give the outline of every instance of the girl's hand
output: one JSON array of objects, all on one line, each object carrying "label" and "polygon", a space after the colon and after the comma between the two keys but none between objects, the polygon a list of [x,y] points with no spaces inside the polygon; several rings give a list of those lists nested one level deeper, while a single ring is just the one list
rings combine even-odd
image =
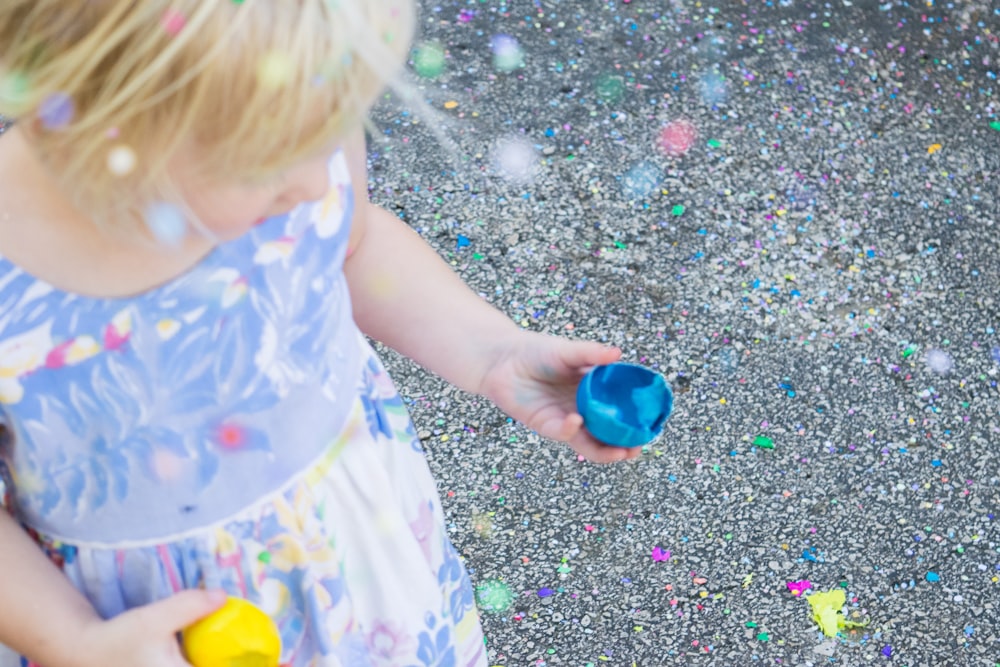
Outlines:
[{"label": "girl's hand", "polygon": [[530,332],[520,332],[499,355],[484,377],[479,391],[508,414],[544,437],[568,443],[579,454],[593,462],[604,463],[637,458],[641,453],[641,447],[628,449],[606,445],[593,438],[583,427],[583,420],[576,408],[576,391],[581,379],[592,367],[615,362],[621,357],[621,350],[593,342],[584,342]]},{"label": "girl's hand", "polygon": [[128,665],[136,667],[190,667],[183,654],[176,636],[182,629],[221,607],[226,602],[226,594],[222,591],[186,590],[160,601],[130,610],[109,620],[98,620],[85,631],[81,644],[77,648],[75,661],[71,663],[74,667],[105,667],[109,665]]}]

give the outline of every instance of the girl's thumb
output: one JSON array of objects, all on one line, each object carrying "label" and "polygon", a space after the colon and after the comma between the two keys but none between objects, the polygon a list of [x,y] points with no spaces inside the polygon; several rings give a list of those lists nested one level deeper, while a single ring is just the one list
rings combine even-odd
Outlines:
[{"label": "girl's thumb", "polygon": [[217,610],[225,603],[227,596],[223,590],[186,590],[177,593],[168,598],[135,610],[138,613],[146,616],[140,620],[147,627],[155,627],[171,634],[181,631],[189,625]]}]

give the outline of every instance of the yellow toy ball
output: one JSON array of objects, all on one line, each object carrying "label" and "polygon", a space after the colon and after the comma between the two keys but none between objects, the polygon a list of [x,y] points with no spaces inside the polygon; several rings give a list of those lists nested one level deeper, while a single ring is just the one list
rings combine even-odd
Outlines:
[{"label": "yellow toy ball", "polygon": [[195,667],[280,667],[281,641],[277,627],[271,618],[255,605],[241,598],[229,597],[226,603],[217,611],[185,628],[182,633],[183,648],[188,661]]}]

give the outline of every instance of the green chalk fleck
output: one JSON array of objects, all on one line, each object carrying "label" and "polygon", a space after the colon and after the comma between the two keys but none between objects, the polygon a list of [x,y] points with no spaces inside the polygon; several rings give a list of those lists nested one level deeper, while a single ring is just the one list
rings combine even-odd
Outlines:
[{"label": "green chalk fleck", "polygon": [[478,605],[481,610],[489,612],[502,612],[509,608],[516,596],[507,585],[498,580],[487,580],[476,587],[475,594],[475,598]]}]

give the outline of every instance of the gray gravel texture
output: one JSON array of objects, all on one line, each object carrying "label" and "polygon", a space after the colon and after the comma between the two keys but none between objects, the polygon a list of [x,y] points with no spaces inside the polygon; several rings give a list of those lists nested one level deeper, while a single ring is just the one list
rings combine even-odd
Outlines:
[{"label": "gray gravel texture", "polygon": [[[661,370],[676,390],[676,408],[663,436],[634,464],[599,466],[579,461],[568,448],[543,440],[478,398],[460,393],[391,352],[385,355],[428,449],[455,540],[481,590],[510,589],[512,600],[482,614],[492,666],[801,665],[1000,665],[998,408],[1000,256],[998,242],[1000,7],[995,1],[734,1],[472,0],[423,4],[419,43],[441,45],[444,69],[422,62],[419,95],[436,111],[430,116],[387,99],[378,109],[371,159],[371,195],[417,229],[478,292],[527,328],[620,345],[629,360]],[[815,591],[845,590],[847,619],[867,624],[827,639],[787,583],[805,579]],[[680,121],[697,129],[693,145],[673,156],[657,146],[662,129]]]}]

